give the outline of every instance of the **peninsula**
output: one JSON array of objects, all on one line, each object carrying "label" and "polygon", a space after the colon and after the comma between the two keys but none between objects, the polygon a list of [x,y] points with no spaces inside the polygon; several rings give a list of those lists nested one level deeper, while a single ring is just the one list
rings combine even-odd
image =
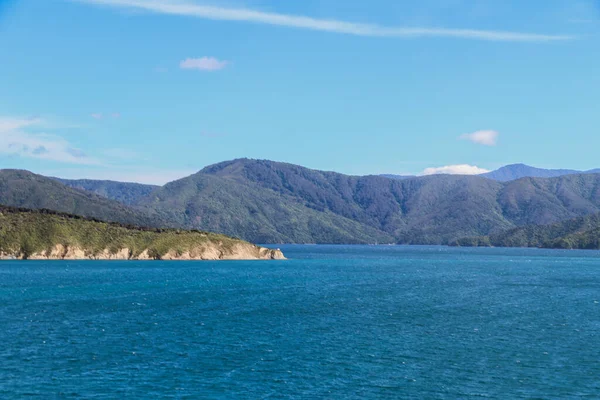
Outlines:
[{"label": "peninsula", "polygon": [[33,210],[0,206],[0,259],[17,259],[40,260],[61,259],[78,260],[82,259],[105,260],[263,260],[286,259],[281,251],[260,247],[244,241],[223,235],[195,230],[145,228],[106,222],[48,210]]}]

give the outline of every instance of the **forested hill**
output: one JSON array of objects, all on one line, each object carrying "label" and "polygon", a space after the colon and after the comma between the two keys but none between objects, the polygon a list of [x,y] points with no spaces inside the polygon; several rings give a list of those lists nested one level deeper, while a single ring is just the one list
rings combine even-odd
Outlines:
[{"label": "forested hill", "polygon": [[[392,179],[381,176],[351,176],[332,172],[315,170],[296,165],[264,160],[237,159],[209,166],[195,174],[159,187],[138,186],[134,184],[79,183],[79,189],[68,187],[55,180],[24,172],[1,172],[10,175],[11,179],[0,179],[0,203],[33,208],[47,208],[114,221],[129,222],[133,219],[148,221],[134,224],[190,228],[218,232],[258,243],[368,243],[447,244],[459,238],[485,236],[527,225],[545,225],[600,212],[600,174],[579,174],[548,178],[523,178],[507,182],[501,182],[479,176],[439,175],[401,179]],[[129,204],[124,204],[98,196],[100,192]]]},{"label": "forested hill", "polygon": [[119,182],[107,180],[100,180],[84,179],[74,180],[55,178],[60,182],[70,187],[91,192],[100,196],[117,201],[126,205],[134,205],[142,198],[147,196],[153,191],[159,188],[160,186],[126,182]]},{"label": "forested hill", "polygon": [[26,208],[31,209],[46,209],[98,219],[142,226],[165,226],[169,224],[159,218],[150,217],[148,213],[125,205],[117,201],[111,200],[88,191],[80,190],[69,187],[54,179],[32,173],[28,171],[4,169],[0,171],[0,205]]},{"label": "forested hill", "polygon": [[443,244],[461,237],[485,235],[528,224],[546,224],[593,213],[600,212],[600,176],[596,174],[563,176],[550,179],[526,178],[504,183],[477,176],[462,176],[440,175],[397,180],[378,176],[350,176],[332,172],[314,170],[295,165],[263,160],[238,159],[210,166],[191,176],[165,185],[138,203],[181,225],[219,231],[259,242],[346,243],[378,243]]},{"label": "forested hill", "polygon": [[532,247],[569,249],[600,249],[600,214],[595,214],[548,225],[531,225],[515,228],[508,231],[481,237],[459,239],[450,244],[457,246]]}]

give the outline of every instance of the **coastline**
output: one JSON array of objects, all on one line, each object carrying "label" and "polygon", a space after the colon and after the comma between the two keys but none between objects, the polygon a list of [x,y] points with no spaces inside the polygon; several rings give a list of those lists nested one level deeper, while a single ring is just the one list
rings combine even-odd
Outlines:
[{"label": "coastline", "polygon": [[105,249],[99,252],[94,252],[84,249],[79,246],[73,246],[57,244],[51,249],[26,255],[19,251],[12,252],[0,251],[0,260],[133,260],[140,261],[163,260],[183,261],[202,260],[208,261],[227,260],[286,260],[284,255],[280,249],[270,249],[246,243],[240,243],[230,248],[225,248],[217,244],[212,243],[204,246],[194,248],[188,251],[182,252],[171,250],[164,254],[157,254],[145,249],[138,254],[133,253],[130,248],[123,248],[116,251]]}]

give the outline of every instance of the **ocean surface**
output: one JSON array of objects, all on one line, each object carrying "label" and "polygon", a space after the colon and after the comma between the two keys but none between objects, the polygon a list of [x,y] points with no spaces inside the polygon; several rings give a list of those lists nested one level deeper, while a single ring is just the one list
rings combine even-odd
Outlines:
[{"label": "ocean surface", "polygon": [[366,246],[282,246],[289,261],[220,262],[24,261],[0,261],[0,398],[77,398],[96,399],[129,398],[284,399],[453,399],[476,398],[534,399],[600,398],[600,252],[523,249],[466,249],[437,247]]}]

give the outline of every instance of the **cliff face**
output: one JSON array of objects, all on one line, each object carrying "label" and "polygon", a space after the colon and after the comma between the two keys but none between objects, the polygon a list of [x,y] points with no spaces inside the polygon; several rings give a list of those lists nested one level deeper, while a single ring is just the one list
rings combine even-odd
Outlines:
[{"label": "cliff face", "polygon": [[59,260],[238,260],[276,260],[285,258],[281,251],[263,248],[241,240],[208,232],[165,229],[146,229],[107,223],[64,214],[54,214],[46,212],[0,207],[0,259]]},{"label": "cliff face", "polygon": [[171,250],[164,254],[154,254],[146,248],[140,254],[134,254],[130,248],[124,248],[114,251],[107,249],[97,252],[86,250],[78,246],[73,246],[57,244],[49,251],[45,250],[27,255],[20,251],[8,252],[4,251],[0,252],[0,259],[57,260],[285,260],[284,254],[278,249],[274,250],[256,246],[248,243],[242,243],[226,250],[217,243],[195,248],[190,251],[180,252]]}]

